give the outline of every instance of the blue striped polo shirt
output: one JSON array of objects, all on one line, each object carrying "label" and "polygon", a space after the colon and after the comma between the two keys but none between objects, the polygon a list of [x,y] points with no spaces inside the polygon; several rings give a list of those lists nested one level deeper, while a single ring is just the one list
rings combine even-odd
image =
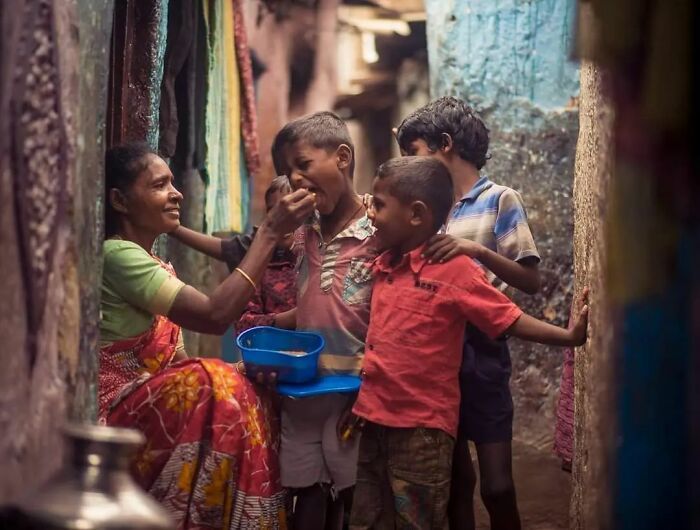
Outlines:
[{"label": "blue striped polo shirt", "polygon": [[[486,176],[482,176],[468,193],[454,206],[447,223],[445,230],[447,234],[474,241],[514,261],[520,261],[527,258],[534,258],[539,262],[540,258],[528,223],[525,209],[520,194],[511,188],[493,183]],[[487,269],[487,275],[492,284],[502,290],[508,287]]]}]

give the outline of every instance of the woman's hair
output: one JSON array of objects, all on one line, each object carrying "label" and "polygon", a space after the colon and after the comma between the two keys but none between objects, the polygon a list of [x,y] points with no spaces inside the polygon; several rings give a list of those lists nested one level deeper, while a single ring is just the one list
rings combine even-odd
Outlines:
[{"label": "woman's hair", "polygon": [[118,189],[123,193],[127,192],[136,180],[138,176],[148,165],[150,155],[156,155],[155,151],[148,146],[147,143],[129,143],[113,147],[107,150],[105,158],[105,238],[115,235],[119,227],[119,214],[113,209],[110,199],[110,193],[112,189]]},{"label": "woman's hair", "polygon": [[274,178],[265,193],[265,202],[266,206],[267,206],[273,194],[279,192],[283,194],[287,194],[292,190],[290,182],[286,175],[281,175]]}]

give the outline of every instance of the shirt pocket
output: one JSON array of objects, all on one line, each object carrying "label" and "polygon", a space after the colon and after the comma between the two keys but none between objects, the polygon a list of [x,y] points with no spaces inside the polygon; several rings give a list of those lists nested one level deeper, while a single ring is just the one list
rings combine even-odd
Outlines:
[{"label": "shirt pocket", "polygon": [[408,291],[400,289],[396,292],[396,297],[393,302],[393,309],[390,313],[386,328],[394,338],[405,342],[409,345],[423,344],[428,340],[435,339],[434,332],[437,322],[437,313],[436,309],[437,301],[434,294],[421,293],[414,288]]},{"label": "shirt pocket", "polygon": [[369,258],[356,258],[351,260],[344,278],[343,291],[343,300],[349,305],[366,304],[370,302],[372,290],[372,284],[374,276],[373,269],[373,259]]}]

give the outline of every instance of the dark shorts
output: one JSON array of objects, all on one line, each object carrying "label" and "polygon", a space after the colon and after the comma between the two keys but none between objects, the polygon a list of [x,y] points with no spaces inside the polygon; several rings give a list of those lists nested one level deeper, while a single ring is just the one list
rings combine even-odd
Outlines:
[{"label": "dark shorts", "polygon": [[511,441],[512,437],[513,411],[513,403],[510,388],[511,360],[506,338],[492,339],[469,325],[463,352],[463,360],[460,376],[461,404],[460,409],[460,437],[464,437],[478,444]]}]

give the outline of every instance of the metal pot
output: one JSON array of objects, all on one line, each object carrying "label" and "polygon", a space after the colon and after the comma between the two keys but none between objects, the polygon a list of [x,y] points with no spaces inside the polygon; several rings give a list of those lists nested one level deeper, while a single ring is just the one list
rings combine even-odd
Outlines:
[{"label": "metal pot", "polygon": [[146,441],[139,431],[93,425],[70,425],[64,429],[68,445],[68,453],[65,465],[55,477],[19,505],[18,515],[22,522],[17,524],[17,528],[93,530],[159,530],[172,529],[176,527],[165,510],[136,484],[129,474],[129,465],[136,451]]}]

